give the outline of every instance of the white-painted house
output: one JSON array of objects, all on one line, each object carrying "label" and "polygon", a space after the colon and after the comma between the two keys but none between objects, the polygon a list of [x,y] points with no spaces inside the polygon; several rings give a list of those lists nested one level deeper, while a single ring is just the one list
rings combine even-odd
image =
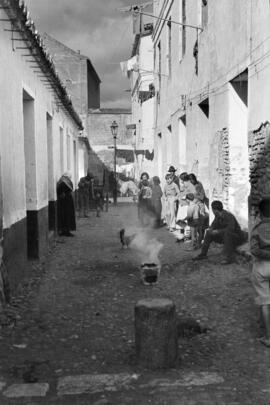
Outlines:
[{"label": "white-painted house", "polygon": [[225,206],[237,216],[244,227],[248,226],[249,208],[248,200],[251,191],[250,205],[251,223],[256,213],[256,205],[261,196],[270,192],[270,164],[267,145],[269,135],[270,105],[269,99],[270,71],[269,57],[270,53],[270,4],[268,0],[160,0],[154,3],[154,15],[160,18],[156,20],[153,35],[155,59],[154,69],[158,74],[155,78],[156,95],[155,100],[155,161],[156,169],[162,177],[170,164],[178,168],[178,175],[183,171],[194,172],[204,185],[211,200],[216,199],[222,200]]},{"label": "white-painted house", "polygon": [[56,230],[56,184],[63,172],[70,171],[76,189],[78,165],[79,131],[83,129],[80,118],[73,108],[71,101],[54,68],[51,58],[47,53],[23,3],[16,0],[0,0],[0,21],[0,146],[1,169],[0,178],[0,216],[3,257],[11,285],[14,289],[25,277],[30,267],[27,260],[31,258],[41,258],[47,251],[49,232]]},{"label": "white-painted house", "polygon": [[155,175],[154,166],[154,108],[154,56],[152,36],[153,28],[153,24],[145,24],[141,33],[136,34],[133,46],[131,58],[135,62],[130,64],[129,76],[131,85],[132,117],[131,121],[134,131],[135,167],[135,176],[138,180],[142,172],[148,172],[150,176]]}]

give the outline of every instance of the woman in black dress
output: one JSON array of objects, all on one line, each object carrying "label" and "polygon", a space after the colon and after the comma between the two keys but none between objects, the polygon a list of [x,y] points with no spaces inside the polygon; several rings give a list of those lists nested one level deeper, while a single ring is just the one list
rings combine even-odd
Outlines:
[{"label": "woman in black dress", "polygon": [[73,196],[72,197],[73,188],[73,184],[71,180],[71,176],[68,172],[62,175],[57,184],[57,206],[58,228],[58,232],[60,236],[66,236],[70,237],[74,236],[70,231],[76,230],[75,210]]}]

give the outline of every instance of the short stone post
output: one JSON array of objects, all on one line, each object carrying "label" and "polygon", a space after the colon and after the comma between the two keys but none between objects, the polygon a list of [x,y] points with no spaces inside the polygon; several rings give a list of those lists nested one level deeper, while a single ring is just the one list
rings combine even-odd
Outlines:
[{"label": "short stone post", "polygon": [[166,299],[145,299],[137,302],[135,309],[135,339],[136,355],[140,364],[147,368],[153,369],[174,367],[177,360],[178,348],[177,327],[175,306],[172,300]]}]

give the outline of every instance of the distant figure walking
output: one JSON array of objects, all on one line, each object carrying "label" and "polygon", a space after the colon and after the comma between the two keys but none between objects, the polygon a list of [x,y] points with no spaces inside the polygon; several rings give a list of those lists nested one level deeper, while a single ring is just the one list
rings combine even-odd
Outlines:
[{"label": "distant figure walking", "polygon": [[161,198],[163,194],[162,190],[160,186],[160,180],[158,176],[154,176],[152,179],[152,192],[151,203],[154,214],[155,220],[154,226],[156,227],[160,227],[161,225],[161,217],[162,207]]},{"label": "distant figure walking", "polygon": [[57,205],[58,227],[58,231],[60,236],[66,236],[70,237],[74,236],[70,231],[76,230],[75,211],[74,203],[72,194],[73,190],[73,184],[71,180],[71,174],[68,172],[62,175],[57,184]]},{"label": "distant figure walking", "polygon": [[100,217],[101,211],[103,211],[104,202],[103,189],[103,188],[100,184],[99,186],[99,181],[98,177],[94,177],[93,182],[93,192],[95,204],[96,212],[96,216],[99,217]]},{"label": "distant figure walking", "polygon": [[87,176],[81,178],[78,184],[78,195],[79,215],[81,216],[88,217],[89,209],[90,191],[92,184],[93,175],[91,173],[87,173]]}]

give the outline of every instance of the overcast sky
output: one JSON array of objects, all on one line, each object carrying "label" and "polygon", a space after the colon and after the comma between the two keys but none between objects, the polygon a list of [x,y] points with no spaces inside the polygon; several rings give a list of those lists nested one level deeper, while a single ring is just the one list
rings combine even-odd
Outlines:
[{"label": "overcast sky", "polygon": [[83,55],[89,57],[102,81],[101,88],[101,101],[102,107],[121,107],[125,108],[130,106],[130,93],[125,91],[130,88],[129,81],[123,77],[120,68],[119,62],[128,59],[131,53],[134,37],[132,31],[132,17],[130,13],[121,13],[117,8],[145,2],[145,0],[78,0],[74,1],[66,0],[27,0],[28,9],[40,33],[46,32],[65,44],[75,50],[80,50]]}]

